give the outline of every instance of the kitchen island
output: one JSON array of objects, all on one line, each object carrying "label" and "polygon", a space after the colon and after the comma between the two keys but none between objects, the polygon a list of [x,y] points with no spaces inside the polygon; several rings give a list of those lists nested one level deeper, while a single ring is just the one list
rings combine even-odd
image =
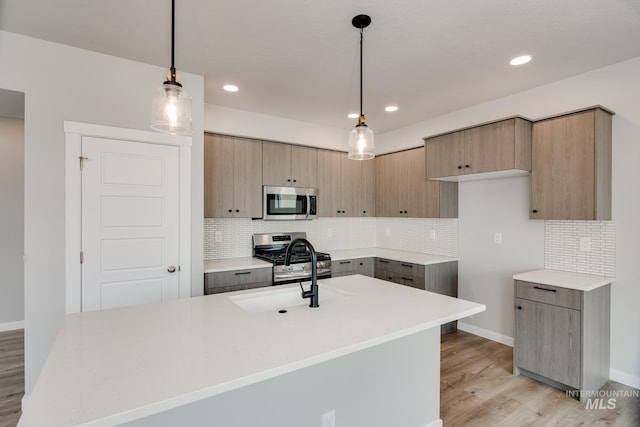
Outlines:
[{"label": "kitchen island", "polygon": [[322,415],[334,411],[336,423],[345,426],[441,426],[439,418],[439,325],[486,310],[483,305],[357,275],[320,280],[320,308],[309,308],[307,299],[301,304],[282,303],[286,313],[267,307],[244,309],[237,302],[259,295],[296,289],[297,284],[69,315],[65,320],[18,426],[109,426],[123,424],[133,426],[219,426],[271,425],[286,426],[321,425]]}]

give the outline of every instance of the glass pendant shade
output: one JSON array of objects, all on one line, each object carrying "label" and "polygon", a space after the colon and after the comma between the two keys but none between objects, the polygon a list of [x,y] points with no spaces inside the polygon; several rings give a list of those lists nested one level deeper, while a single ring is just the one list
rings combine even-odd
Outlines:
[{"label": "glass pendant shade", "polygon": [[368,160],[374,158],[374,133],[365,123],[360,123],[349,133],[349,144],[348,159],[355,160]]},{"label": "glass pendant shade", "polygon": [[190,95],[180,86],[169,81],[165,83],[155,91],[152,103],[152,111],[151,128],[158,131],[174,135],[192,135],[192,101]]}]

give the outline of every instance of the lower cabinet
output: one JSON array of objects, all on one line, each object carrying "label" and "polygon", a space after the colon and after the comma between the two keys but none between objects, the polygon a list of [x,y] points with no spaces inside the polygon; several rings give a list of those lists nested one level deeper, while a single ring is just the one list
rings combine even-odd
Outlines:
[{"label": "lower cabinet", "polygon": [[515,280],[515,328],[514,351],[514,375],[525,375],[545,383],[562,389],[575,391],[584,403],[588,397],[586,392],[598,390],[609,379],[610,284],[590,291],[584,291]]},{"label": "lower cabinet", "polygon": [[272,285],[272,266],[262,268],[255,268],[243,270],[238,270],[209,273],[205,273],[205,295],[226,292],[270,286]]},{"label": "lower cabinet", "polygon": [[337,261],[335,260],[332,261],[332,277],[338,277],[350,275],[359,274],[371,277],[374,277],[374,258],[356,258],[354,259],[345,259]]},{"label": "lower cabinet", "polygon": [[[375,258],[375,277],[384,280],[453,297],[457,297],[457,261],[426,265],[428,266],[381,258]],[[457,320],[441,326],[441,333],[444,334],[457,330]]]}]

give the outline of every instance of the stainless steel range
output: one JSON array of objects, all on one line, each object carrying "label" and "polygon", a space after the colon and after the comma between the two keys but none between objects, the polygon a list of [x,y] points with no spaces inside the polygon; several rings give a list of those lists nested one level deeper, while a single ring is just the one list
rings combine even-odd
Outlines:
[{"label": "stainless steel range", "polygon": [[[258,258],[273,263],[273,268],[272,281],[273,285],[277,285],[311,280],[312,269],[310,253],[304,245],[294,246],[290,265],[286,267],[284,258],[287,247],[292,240],[299,238],[306,239],[306,232],[292,232],[290,233],[262,233],[253,235],[253,255]],[[331,258],[329,253],[316,252],[317,258],[317,274],[318,278],[327,278],[331,277]]]}]

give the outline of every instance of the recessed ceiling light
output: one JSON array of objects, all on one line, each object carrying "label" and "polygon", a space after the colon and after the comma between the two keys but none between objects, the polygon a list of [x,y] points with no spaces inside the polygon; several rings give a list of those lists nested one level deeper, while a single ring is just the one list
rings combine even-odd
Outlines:
[{"label": "recessed ceiling light", "polygon": [[385,111],[390,112],[394,112],[398,110],[398,106],[392,105],[385,107]]},{"label": "recessed ceiling light", "polygon": [[225,84],[223,87],[224,90],[230,92],[236,92],[239,90],[238,86],[237,86],[230,84]]},{"label": "recessed ceiling light", "polygon": [[359,114],[357,113],[349,113],[347,117],[351,119],[354,119],[359,117]]},{"label": "recessed ceiling light", "polygon": [[527,55],[523,55],[525,56],[520,56],[512,59],[510,62],[511,65],[520,65],[528,63],[532,59],[531,56]]}]

